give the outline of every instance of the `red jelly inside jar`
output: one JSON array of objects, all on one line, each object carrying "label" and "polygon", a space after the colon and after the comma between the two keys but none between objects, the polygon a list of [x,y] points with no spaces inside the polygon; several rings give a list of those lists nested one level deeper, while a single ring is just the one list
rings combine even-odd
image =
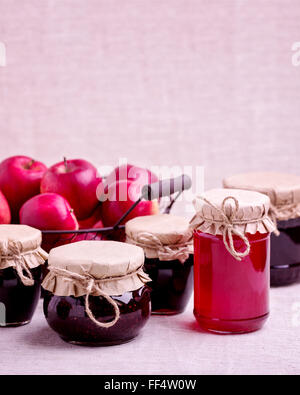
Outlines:
[{"label": "red jelly inside jar", "polygon": [[[250,254],[239,261],[232,256],[227,250],[221,235],[213,235],[194,231],[194,282],[195,288],[194,299],[194,314],[201,327],[206,330],[218,333],[244,333],[256,331],[262,327],[267,319],[269,314],[270,263],[270,234],[257,233],[253,235],[246,234],[251,246]],[[236,250],[240,252],[245,251],[245,242],[234,235],[234,245]]]}]

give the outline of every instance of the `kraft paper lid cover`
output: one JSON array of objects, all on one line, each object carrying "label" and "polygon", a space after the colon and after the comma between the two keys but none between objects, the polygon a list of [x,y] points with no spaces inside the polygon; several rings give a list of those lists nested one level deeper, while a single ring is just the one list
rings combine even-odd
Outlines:
[{"label": "kraft paper lid cover", "polygon": [[271,208],[277,219],[282,221],[300,217],[300,176],[289,174],[270,172],[259,172],[255,173],[248,173],[235,175],[224,179],[223,184],[225,188],[231,188],[244,189],[256,191],[266,194],[271,199]]},{"label": "kraft paper lid cover", "polygon": [[0,269],[6,269],[10,267],[14,268],[23,285],[28,286],[33,286],[35,282],[31,270],[43,264],[49,255],[41,248],[42,236],[41,231],[25,225],[0,225]]},{"label": "kraft paper lid cover", "polygon": [[196,213],[195,217],[191,220],[191,226],[195,229],[215,235],[223,235],[226,228],[231,227],[243,235],[249,234],[274,232],[275,228],[274,224],[268,214],[270,206],[270,199],[265,195],[258,192],[234,189],[213,189],[196,198],[194,202]]},{"label": "kraft paper lid cover", "polygon": [[192,229],[190,228],[188,219],[183,217],[166,214],[137,217],[127,222],[125,227],[126,235],[126,242],[142,247],[147,258],[152,259],[158,258],[162,261],[179,260],[183,263],[188,259],[189,255],[193,253],[192,240]]},{"label": "kraft paper lid cover", "polygon": [[31,269],[35,268],[44,263],[48,256],[46,252],[41,249],[42,235],[41,231],[37,229],[24,225],[0,225],[0,269],[4,269],[10,267],[15,267],[21,263]]},{"label": "kraft paper lid cover", "polygon": [[50,251],[48,262],[49,264],[49,273],[42,284],[43,288],[58,296],[72,296],[79,297],[87,294],[87,285],[91,279],[95,282],[96,286],[91,294],[97,297],[100,293],[96,291],[99,289],[106,294],[112,296],[123,295],[125,292],[137,290],[151,279],[143,272],[144,258],[144,254],[143,249],[133,245],[112,241],[82,241],[79,242],[55,248]]}]

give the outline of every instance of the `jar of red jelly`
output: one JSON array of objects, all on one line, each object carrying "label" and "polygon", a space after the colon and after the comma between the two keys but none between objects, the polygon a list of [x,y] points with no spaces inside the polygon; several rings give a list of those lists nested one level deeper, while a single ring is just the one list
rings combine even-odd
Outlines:
[{"label": "jar of red jelly", "polygon": [[170,315],[182,313],[185,309],[190,299],[193,289],[193,250],[192,231],[189,225],[189,221],[183,217],[163,214],[134,218],[126,223],[126,242],[143,248],[146,257],[145,262],[145,270],[153,281],[149,284],[152,289],[151,296],[153,314]]},{"label": "jar of red jelly", "polygon": [[266,194],[271,199],[271,206],[270,215],[277,226],[277,229],[271,237],[271,286],[277,286],[288,285],[293,283],[300,282],[300,177],[295,175],[276,173],[247,173],[226,178],[223,183],[225,188],[235,188],[252,190]]},{"label": "jar of red jelly", "polygon": [[73,344],[93,346],[112,345],[128,342],[137,336],[148,320],[151,313],[150,290],[145,284],[151,280],[143,271],[144,261],[144,253],[141,248],[123,243],[111,241],[82,241],[52,249],[49,254],[48,264],[49,273],[42,284],[45,291],[44,306],[44,313],[49,326],[64,340]]},{"label": "jar of red jelly", "polygon": [[204,330],[219,333],[246,333],[260,329],[266,321],[269,314],[270,248],[270,234],[274,229],[274,225],[268,215],[270,205],[269,198],[265,195],[256,192],[235,190],[214,189],[195,199],[196,214],[190,224],[194,229],[194,283],[195,287],[194,300],[194,313],[197,320]]},{"label": "jar of red jelly", "polygon": [[39,230],[23,225],[0,225],[0,326],[4,327],[25,325],[30,322],[36,309],[40,297],[41,285],[41,268],[48,256],[41,248],[42,235]]}]

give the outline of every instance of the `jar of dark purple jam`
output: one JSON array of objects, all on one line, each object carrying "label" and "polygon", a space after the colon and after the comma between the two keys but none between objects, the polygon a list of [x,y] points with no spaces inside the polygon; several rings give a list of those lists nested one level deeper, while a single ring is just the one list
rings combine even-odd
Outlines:
[{"label": "jar of dark purple jam", "polygon": [[278,221],[277,225],[280,233],[278,236],[272,234],[271,246],[272,244],[271,253],[271,284],[274,286],[279,286],[292,284],[300,281],[300,218],[284,221]]},{"label": "jar of dark purple jam", "polygon": [[282,286],[300,282],[300,176],[295,175],[270,172],[259,172],[255,173],[238,174],[224,179],[223,183],[225,188],[234,188],[252,190],[266,194],[270,198],[271,204],[270,214],[279,231],[271,235],[271,286]]},{"label": "jar of dark purple jam", "polygon": [[145,259],[145,270],[152,280],[149,284],[152,290],[151,294],[152,310],[152,314],[167,315],[179,314],[184,312],[191,297],[193,290],[193,255],[190,255],[188,259],[183,263],[177,260],[169,261],[161,261],[158,259]]},{"label": "jar of dark purple jam", "polygon": [[[70,296],[64,297],[56,296],[49,292],[45,291],[44,304],[44,313],[49,326],[64,340],[70,343],[82,345],[97,346],[115,345],[128,342],[135,338],[140,332],[147,322],[151,313],[150,306],[150,290],[146,285],[138,290],[124,293],[123,295],[111,297],[118,303],[120,311],[120,317],[117,323],[110,328],[101,328],[91,321],[85,310],[85,296],[78,297]],[[114,311],[111,305],[104,299],[100,296],[90,296],[89,301],[91,310],[96,319],[102,322],[110,322],[114,316]]]},{"label": "jar of dark purple jam", "polygon": [[23,225],[0,225],[0,326],[5,327],[27,325],[31,320],[35,311],[40,297],[41,289],[41,277],[42,267],[48,255],[41,249],[42,234],[39,230]]},{"label": "jar of dark purple jam", "polygon": [[73,344],[89,346],[107,346],[125,343],[135,338],[140,332],[148,320],[151,313],[150,288],[145,284],[151,280],[143,270],[144,262],[144,252],[140,247],[113,241],[83,241],[56,248],[50,251],[48,262],[49,273],[42,284],[45,291],[44,304],[44,314],[49,325],[63,340]]},{"label": "jar of dark purple jam", "polygon": [[138,217],[127,222],[126,227],[126,242],[143,248],[146,256],[145,263],[145,270],[152,280],[149,284],[152,290],[151,294],[152,310],[152,314],[169,315],[178,314],[184,312],[191,297],[193,290],[193,258],[192,235],[188,220],[182,217],[164,214],[150,216]]},{"label": "jar of dark purple jam", "polygon": [[14,268],[11,267],[0,271],[0,302],[2,305],[0,316],[0,326],[20,326],[28,324],[31,320],[36,309],[40,297],[41,287],[41,266],[30,270],[35,283],[31,286],[25,286],[19,277]]}]

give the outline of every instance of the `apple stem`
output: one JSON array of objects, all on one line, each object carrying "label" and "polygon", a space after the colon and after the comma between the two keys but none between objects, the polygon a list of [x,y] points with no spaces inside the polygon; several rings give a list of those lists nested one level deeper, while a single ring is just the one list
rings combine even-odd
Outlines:
[{"label": "apple stem", "polygon": [[68,171],[68,164],[67,159],[65,156],[64,159],[65,170]]},{"label": "apple stem", "polygon": [[33,158],[26,166],[26,169],[29,169],[27,170],[31,169],[32,165],[36,162],[35,161]]}]

